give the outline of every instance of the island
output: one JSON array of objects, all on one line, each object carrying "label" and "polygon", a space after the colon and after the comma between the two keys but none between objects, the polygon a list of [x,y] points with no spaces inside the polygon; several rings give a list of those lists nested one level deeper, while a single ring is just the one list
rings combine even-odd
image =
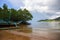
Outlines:
[{"label": "island", "polygon": [[45,22],[49,22],[56,21],[60,21],[60,17],[58,17],[54,19],[50,19],[40,20],[37,22],[43,22],[41,21]]}]

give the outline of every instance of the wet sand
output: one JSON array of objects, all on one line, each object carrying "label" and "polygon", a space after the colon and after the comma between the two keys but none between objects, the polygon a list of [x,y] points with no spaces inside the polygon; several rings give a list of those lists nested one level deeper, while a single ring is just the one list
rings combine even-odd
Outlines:
[{"label": "wet sand", "polygon": [[35,31],[31,33],[17,32],[19,31],[9,30],[3,30],[1,31],[0,32],[0,40],[60,40],[60,32],[58,31],[59,32],[55,31]]},{"label": "wet sand", "polygon": [[4,30],[2,31],[0,31],[0,40],[30,40],[30,38],[22,35],[17,35],[7,32]]}]

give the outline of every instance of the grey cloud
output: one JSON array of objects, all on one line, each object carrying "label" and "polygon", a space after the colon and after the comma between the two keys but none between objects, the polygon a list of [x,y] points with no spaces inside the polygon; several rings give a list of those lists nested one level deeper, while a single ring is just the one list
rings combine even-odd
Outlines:
[{"label": "grey cloud", "polygon": [[59,16],[60,14],[54,13],[45,13],[49,16],[51,16],[55,15]]},{"label": "grey cloud", "polygon": [[60,0],[52,0],[46,3],[41,3],[43,2],[37,3],[31,6],[38,5],[42,7],[43,6],[48,6],[48,10],[55,11],[56,12],[60,11]]},{"label": "grey cloud", "polygon": [[60,11],[60,0],[53,0],[55,1],[51,2],[48,4],[49,10],[56,11]]},{"label": "grey cloud", "polygon": [[[50,10],[52,12],[40,13],[40,17],[42,17],[44,16],[44,18],[49,18],[53,16],[53,17],[56,16],[60,16],[60,14],[55,13],[58,12],[60,12],[60,0],[50,0],[52,1],[45,3],[47,4],[42,3],[38,3],[36,4],[43,7],[44,6],[48,6],[48,10],[46,11]],[[41,16],[41,15],[42,15],[43,16]]]}]

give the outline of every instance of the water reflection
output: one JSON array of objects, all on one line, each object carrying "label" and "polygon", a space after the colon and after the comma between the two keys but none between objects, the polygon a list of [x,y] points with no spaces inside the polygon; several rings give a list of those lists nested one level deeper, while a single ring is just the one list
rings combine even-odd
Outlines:
[{"label": "water reflection", "polygon": [[[20,40],[20,38],[22,38],[21,40],[60,40],[60,22],[34,22],[31,25],[23,25],[23,24],[19,26],[19,29],[13,30],[10,31],[9,29],[9,32],[11,32],[12,31],[14,35],[16,33],[17,36],[16,36],[17,38],[14,37],[14,39],[18,40],[17,39]],[[7,35],[7,33],[6,34],[4,34],[4,38]],[[0,32],[3,37],[3,33],[2,32]],[[18,37],[18,36],[22,35],[21,37]],[[11,34],[8,34],[8,36],[6,38]],[[14,33],[14,31],[16,32]],[[22,32],[22,34],[20,32]],[[4,32],[5,33],[5,32]],[[13,37],[13,36],[12,37]],[[23,37],[22,36],[23,36]],[[10,37],[9,38],[10,38]],[[26,38],[25,38],[26,37]],[[13,39],[13,38],[12,39]]]},{"label": "water reflection", "polygon": [[32,23],[31,28],[32,26],[32,39],[35,40],[60,40],[60,22],[36,22]]},{"label": "water reflection", "polygon": [[[31,40],[60,40],[60,22],[34,22],[34,23],[32,23],[31,25],[20,25],[20,28],[23,29],[22,32],[27,31],[27,30],[25,30],[26,28],[28,29],[31,28],[31,30],[32,32],[30,32],[31,33],[30,38]],[[23,31],[24,30],[24,31]]]},{"label": "water reflection", "polygon": [[34,28],[42,28],[53,29],[60,29],[60,22],[36,22],[32,23],[31,27]]},{"label": "water reflection", "polygon": [[32,28],[30,27],[28,26],[30,25],[26,25],[22,24],[19,26],[19,29],[15,30],[19,32],[30,33],[32,32]]}]

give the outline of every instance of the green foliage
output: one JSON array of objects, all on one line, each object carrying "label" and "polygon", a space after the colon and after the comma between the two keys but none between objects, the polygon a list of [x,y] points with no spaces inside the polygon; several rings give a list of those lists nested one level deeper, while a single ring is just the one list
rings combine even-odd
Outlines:
[{"label": "green foliage", "polygon": [[44,21],[42,22],[49,22],[56,21],[60,22],[60,17],[58,17],[54,19],[50,19],[40,20],[38,22]]},{"label": "green foliage", "polygon": [[53,20],[60,21],[60,17],[56,18]]},{"label": "green foliage", "polygon": [[24,15],[22,9],[19,9],[17,14],[18,18],[19,21],[20,19],[20,21],[24,20],[23,15]]},{"label": "green foliage", "polygon": [[56,20],[51,19],[46,19],[44,20],[40,20],[37,22],[52,22]]},{"label": "green foliage", "polygon": [[33,17],[27,9],[22,10],[20,9],[19,8],[18,13],[20,17],[19,16],[20,20],[25,21],[33,20],[32,19]]},{"label": "green foliage", "polygon": [[0,8],[0,19],[2,19],[2,8]]},{"label": "green foliage", "polygon": [[8,8],[8,7],[5,3],[3,6],[3,9],[7,10]]},{"label": "green foliage", "polygon": [[5,21],[11,21],[16,22],[23,21],[27,21],[32,20],[33,17],[30,12],[26,9],[22,10],[23,9],[15,10],[14,8],[8,9],[8,7],[5,3],[1,9],[0,7],[0,19],[1,19]]},{"label": "green foliage", "polygon": [[16,10],[12,8],[11,10],[10,8],[10,21],[17,21],[17,11]]},{"label": "green foliage", "polygon": [[24,9],[23,12],[26,22],[28,20],[32,20],[33,17],[28,10]]},{"label": "green foliage", "polygon": [[8,7],[5,3],[3,6],[2,13],[2,18],[5,22],[6,21],[9,19],[9,14],[10,16],[9,12]]}]

